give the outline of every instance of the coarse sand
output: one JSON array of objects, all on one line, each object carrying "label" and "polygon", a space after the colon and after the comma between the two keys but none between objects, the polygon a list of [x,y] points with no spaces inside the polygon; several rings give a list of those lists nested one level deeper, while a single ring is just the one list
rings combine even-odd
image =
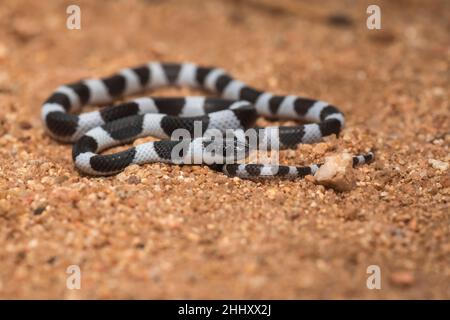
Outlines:
[{"label": "coarse sand", "polygon": [[[450,1],[375,1],[381,8],[381,30],[368,30],[366,25],[368,1],[166,0],[76,1],[81,9],[81,30],[66,29],[66,1],[3,0],[0,9],[0,298],[135,298],[434,298],[450,298],[450,174],[449,41]],[[186,61],[219,66],[252,86],[282,94],[296,94],[326,100],[340,107],[346,116],[346,127],[340,137],[282,152],[281,163],[303,165],[324,160],[324,156],[338,152],[357,153],[375,149],[376,163],[356,169],[357,187],[342,194],[315,184],[311,176],[304,180],[255,182],[229,178],[203,167],[156,164],[130,167],[116,176],[101,178],[82,176],[73,168],[70,145],[55,142],[45,133],[40,118],[40,105],[57,86],[87,77],[105,76],[124,67],[137,65],[151,60],[180,62]],[[381,272],[381,290],[369,290],[366,285],[368,266],[379,265]],[[76,264],[81,270],[81,290],[68,290],[66,268]],[[152,94],[176,96],[200,93],[192,89],[163,89]],[[281,124],[261,119],[260,125]]]}]

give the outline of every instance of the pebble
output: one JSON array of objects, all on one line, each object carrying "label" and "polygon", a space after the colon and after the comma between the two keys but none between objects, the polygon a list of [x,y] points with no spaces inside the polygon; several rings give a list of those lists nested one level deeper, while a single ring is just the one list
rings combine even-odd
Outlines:
[{"label": "pebble", "polygon": [[325,162],[319,169],[314,176],[317,183],[341,192],[345,191],[349,191],[353,189],[356,185],[356,181],[353,168],[352,167],[352,156],[348,153],[343,153],[326,157]]},{"label": "pebble", "polygon": [[132,184],[139,184],[141,181],[142,180],[138,177],[134,175],[130,176],[127,180],[127,183]]},{"label": "pebble", "polygon": [[30,40],[40,34],[41,30],[42,30],[37,23],[32,20],[23,18],[19,18],[14,20],[12,24],[12,28],[16,37],[17,38],[24,42],[26,42]]},{"label": "pebble", "polygon": [[36,215],[40,215],[45,211],[46,207],[46,205],[41,205],[39,206],[33,210],[33,214]]},{"label": "pebble", "polygon": [[298,219],[301,215],[301,213],[299,212],[289,212],[285,214],[285,216],[287,219],[292,221]]},{"label": "pebble", "polygon": [[305,180],[312,183],[316,183],[316,178],[315,180],[314,176],[310,175],[306,175],[308,176],[305,176]]},{"label": "pebble", "polygon": [[360,211],[361,210],[357,208],[353,208],[345,211],[339,212],[338,216],[343,218],[346,221],[353,221],[359,219],[361,219],[361,221],[364,217],[364,213]]},{"label": "pebble", "polygon": [[429,159],[428,162],[433,168],[442,171],[446,171],[449,167],[449,163],[447,162],[442,161],[434,159]]},{"label": "pebble", "polygon": [[348,27],[353,25],[353,19],[349,16],[345,14],[341,13],[336,13],[338,14],[333,14],[327,17],[327,23],[334,26],[343,27]]},{"label": "pebble", "polygon": [[384,30],[382,30],[382,32],[371,33],[370,35],[370,39],[375,42],[385,44],[389,44],[395,41],[396,39],[396,35],[392,32]]},{"label": "pebble", "polygon": [[27,121],[24,120],[19,122],[19,127],[24,130],[28,130],[32,128],[32,125]]},{"label": "pebble", "polygon": [[66,176],[58,176],[54,178],[54,183],[56,184],[60,184],[68,180],[69,178]]},{"label": "pebble", "polygon": [[450,186],[450,174],[445,176],[444,176],[441,181],[441,185],[445,188],[449,188]]}]

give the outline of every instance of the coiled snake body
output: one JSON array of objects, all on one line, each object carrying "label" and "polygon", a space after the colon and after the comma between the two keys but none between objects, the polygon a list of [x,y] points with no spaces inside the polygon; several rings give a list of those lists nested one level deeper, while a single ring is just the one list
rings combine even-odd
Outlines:
[{"label": "coiled snake body", "polygon": [[[245,156],[251,151],[242,135],[242,131],[253,127],[257,116],[285,119],[291,119],[312,122],[304,125],[260,128],[258,141],[281,149],[292,148],[301,143],[314,143],[331,134],[339,134],[344,125],[344,116],[337,108],[325,102],[291,95],[283,96],[257,90],[232,77],[219,68],[204,67],[189,63],[180,64],[152,62],[135,68],[126,68],[107,78],[84,80],[59,87],[43,104],[41,116],[49,134],[60,141],[73,143],[73,158],[76,168],[85,173],[93,175],[109,175],[119,172],[129,165],[156,162],[191,164],[195,158],[228,175],[245,178],[260,177],[302,177],[316,172],[320,164],[302,167],[278,165],[238,163],[243,159],[236,156],[236,149],[244,149]],[[119,98],[167,85],[198,87],[218,94],[222,98],[196,97],[164,98],[142,97],[96,111],[74,115],[85,105],[109,104]],[[149,135],[162,140],[142,144],[121,152],[106,155],[98,154],[103,150]],[[200,124],[202,136],[191,138],[185,147],[174,159],[174,151],[181,141],[171,138],[175,130],[182,129],[195,136],[195,123]],[[227,157],[230,139],[213,139],[203,137],[210,129],[224,133],[229,129],[234,134],[231,145],[232,157]],[[375,156],[371,153],[353,157],[353,166],[371,162]],[[207,150],[210,143],[219,144],[219,149],[224,151],[210,155]]]}]

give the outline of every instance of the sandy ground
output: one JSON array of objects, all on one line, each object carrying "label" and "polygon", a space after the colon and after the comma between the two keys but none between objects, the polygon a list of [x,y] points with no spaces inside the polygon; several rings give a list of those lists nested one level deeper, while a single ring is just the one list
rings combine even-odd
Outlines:
[{"label": "sandy ground", "polygon": [[[382,11],[382,31],[366,29],[366,7],[375,1],[196,1],[79,1],[82,17],[81,31],[65,29],[67,1],[2,0],[0,14],[0,298],[384,298],[450,298],[450,181],[449,168],[450,123],[448,98],[449,80],[449,1],[376,1]],[[347,125],[341,138],[283,153],[281,162],[300,165],[322,160],[326,154],[344,150],[354,153],[375,149],[378,159],[376,163],[357,170],[357,188],[341,194],[314,184],[311,180],[256,182],[231,179],[202,167],[182,167],[158,164],[131,167],[117,176],[102,178],[81,177],[73,168],[70,148],[47,137],[40,121],[40,105],[56,86],[85,77],[106,75],[126,66],[134,66],[150,60],[187,61],[220,66],[251,85],[284,94],[297,94],[324,99],[337,105],[346,113]],[[81,290],[66,289],[66,267],[77,264],[82,271]],[[368,290],[366,284],[368,265],[381,267],[381,290]],[[169,89],[155,93],[165,95],[184,95],[196,93],[187,89]]]}]

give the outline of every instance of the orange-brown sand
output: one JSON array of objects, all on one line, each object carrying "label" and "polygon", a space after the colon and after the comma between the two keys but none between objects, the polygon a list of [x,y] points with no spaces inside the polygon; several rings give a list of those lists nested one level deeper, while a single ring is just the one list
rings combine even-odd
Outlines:
[{"label": "orange-brown sand", "polygon": [[[376,1],[382,12],[382,30],[366,29],[366,7],[374,1],[319,1],[219,0],[161,1],[77,1],[81,8],[81,30],[66,29],[66,1],[3,0],[0,9],[0,298],[352,298],[450,298],[450,175],[449,40],[449,1]],[[126,66],[133,66],[152,60],[196,63],[221,66],[236,77],[258,88],[284,94],[296,94],[322,99],[341,107],[348,121],[341,137],[283,152],[281,162],[302,165],[323,160],[325,156],[341,150],[356,153],[375,149],[377,163],[357,169],[357,188],[341,194],[313,183],[311,177],[303,180],[255,182],[226,177],[207,168],[158,164],[134,166],[115,176],[100,179],[80,175],[72,165],[71,146],[58,143],[47,136],[40,121],[40,105],[57,86],[86,77],[104,76]],[[80,290],[66,289],[66,268],[78,264],[82,273]],[[378,265],[381,269],[381,290],[370,290],[366,288],[367,266]],[[196,93],[188,89],[168,89],[153,94],[184,95]]]}]

